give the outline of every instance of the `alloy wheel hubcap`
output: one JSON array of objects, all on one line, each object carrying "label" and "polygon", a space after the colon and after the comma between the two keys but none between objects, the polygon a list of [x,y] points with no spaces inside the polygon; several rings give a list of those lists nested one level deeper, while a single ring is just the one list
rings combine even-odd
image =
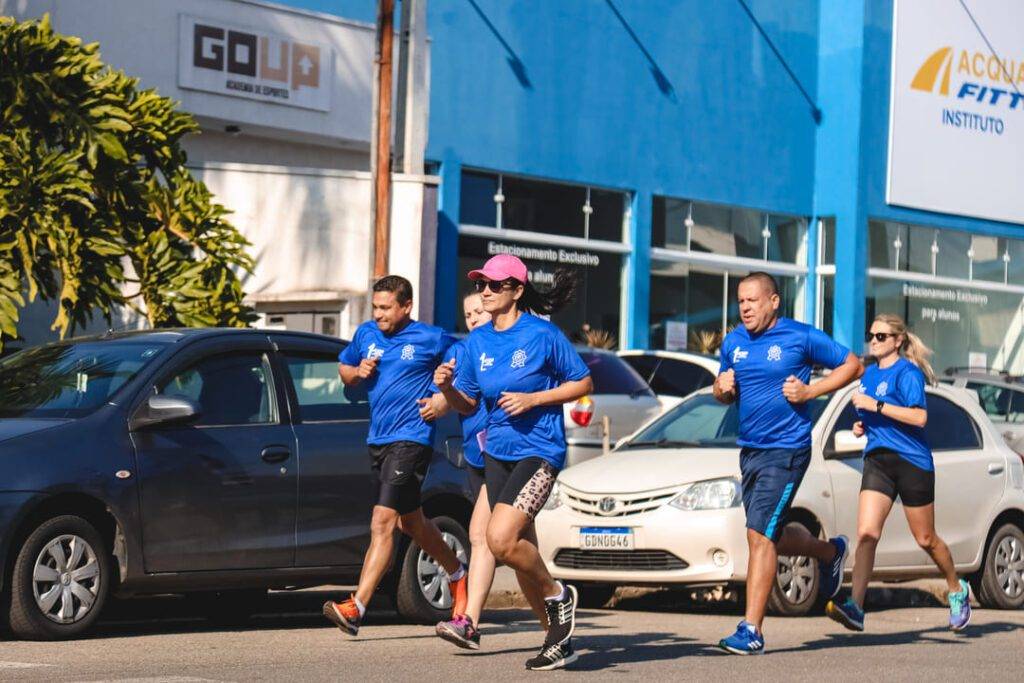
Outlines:
[{"label": "alloy wheel hubcap", "polygon": [[799,604],[807,599],[815,587],[815,569],[811,559],[807,557],[797,557],[779,556],[778,561],[777,582],[786,600],[792,604]]},{"label": "alloy wheel hubcap", "polygon": [[[420,589],[424,596],[433,608],[445,610],[452,607],[452,595],[449,587],[448,574],[443,568],[421,549],[417,558],[417,576]],[[442,536],[444,541],[454,552],[461,563],[466,564],[467,559],[466,549],[457,537],[450,533],[443,531]]]},{"label": "alloy wheel hubcap", "polygon": [[48,620],[61,624],[70,624],[78,622],[90,612],[99,594],[101,578],[97,556],[93,548],[78,535],[66,534],[53,539],[42,548],[34,564],[32,582],[34,598],[38,607]]},{"label": "alloy wheel hubcap", "polygon": [[1000,588],[1008,598],[1018,599],[1024,591],[1024,545],[1016,537],[1006,536],[1000,540],[997,546],[994,561],[995,575]]}]

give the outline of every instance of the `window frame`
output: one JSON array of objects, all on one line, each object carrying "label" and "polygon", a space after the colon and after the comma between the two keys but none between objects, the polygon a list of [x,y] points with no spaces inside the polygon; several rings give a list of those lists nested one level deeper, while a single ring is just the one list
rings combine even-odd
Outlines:
[{"label": "window frame", "polygon": [[291,347],[278,349],[277,354],[287,395],[292,407],[292,424],[299,425],[334,424],[356,422],[364,422],[370,420],[370,408],[368,399],[365,403],[346,403],[341,406],[344,411],[353,413],[352,417],[345,417],[326,419],[307,419],[303,417],[303,406],[299,403],[298,393],[295,387],[295,379],[292,375],[289,361],[290,357],[311,358],[322,357],[326,359],[330,357],[334,364],[338,365],[337,354],[330,350],[322,348],[318,349],[311,348],[301,349]]}]

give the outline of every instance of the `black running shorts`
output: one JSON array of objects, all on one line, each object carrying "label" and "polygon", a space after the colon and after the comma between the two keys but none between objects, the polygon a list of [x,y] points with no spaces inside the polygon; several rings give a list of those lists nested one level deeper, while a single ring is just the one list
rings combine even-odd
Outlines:
[{"label": "black running shorts", "polygon": [[530,457],[513,461],[499,460],[485,453],[485,478],[489,501],[492,511],[498,503],[507,504],[524,513],[532,520],[544,506],[552,490],[558,471],[551,464],[539,457]]},{"label": "black running shorts", "polygon": [[867,453],[864,457],[864,465],[861,489],[875,491],[885,494],[894,501],[899,497],[905,507],[919,507],[934,503],[935,473],[916,466],[892,450],[881,448]]},{"label": "black running shorts", "polygon": [[421,487],[433,454],[433,448],[415,442],[407,441],[399,441],[378,446],[370,445],[369,450],[372,461],[372,468],[378,479],[378,494],[377,505],[393,509],[402,515],[415,511],[421,506]]}]

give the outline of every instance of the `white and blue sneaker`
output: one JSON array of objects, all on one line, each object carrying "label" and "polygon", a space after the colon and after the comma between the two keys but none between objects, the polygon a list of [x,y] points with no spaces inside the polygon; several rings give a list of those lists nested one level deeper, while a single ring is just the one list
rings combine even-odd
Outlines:
[{"label": "white and blue sneaker", "polygon": [[836,553],[833,559],[827,562],[819,561],[819,574],[820,582],[819,593],[823,598],[831,599],[835,597],[841,588],[845,563],[849,549],[847,536],[841,535],[828,541],[836,548]]},{"label": "white and blue sneaker", "polygon": [[966,628],[970,621],[971,617],[970,595],[968,583],[961,578],[959,582],[961,590],[957,592],[950,592],[948,596],[950,611],[950,618],[949,620],[950,628],[955,631],[960,631]]},{"label": "white and blue sneaker", "polygon": [[765,647],[764,639],[757,627],[744,620],[739,623],[735,633],[719,642],[719,647],[730,653],[740,655],[750,655],[763,654]]},{"label": "white and blue sneaker", "polygon": [[826,613],[828,617],[841,624],[848,629],[860,632],[864,630],[864,612],[851,597],[841,604],[831,600],[826,604]]}]

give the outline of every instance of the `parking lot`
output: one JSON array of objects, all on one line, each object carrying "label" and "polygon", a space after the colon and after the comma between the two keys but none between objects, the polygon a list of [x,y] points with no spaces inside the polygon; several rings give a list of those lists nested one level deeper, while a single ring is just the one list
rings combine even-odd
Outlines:
[{"label": "parking lot", "polygon": [[[219,626],[197,615],[179,598],[154,598],[117,604],[90,639],[61,643],[5,642],[0,645],[0,679],[85,681],[412,680],[513,680],[544,675],[523,670],[523,663],[535,650],[541,639],[527,611],[519,608],[489,610],[480,652],[460,651],[434,637],[430,627],[403,625],[382,599],[358,639],[348,639],[322,621],[318,607],[332,592],[320,590],[271,594],[266,607],[245,626]],[[976,611],[970,630],[958,636],[945,629],[946,611],[921,582],[909,587],[875,588],[868,602],[889,603],[868,614],[868,633],[852,634],[822,616],[797,619],[770,619],[766,625],[768,655],[754,658],[726,657],[712,645],[741,618],[735,605],[694,605],[683,593],[663,591],[623,598],[614,610],[580,610],[576,638],[580,659],[570,670],[548,674],[562,679],[584,674],[611,679],[736,679],[740,677],[797,680],[935,680],[956,675],[991,681],[1019,680],[1024,658],[1024,612]]]}]

